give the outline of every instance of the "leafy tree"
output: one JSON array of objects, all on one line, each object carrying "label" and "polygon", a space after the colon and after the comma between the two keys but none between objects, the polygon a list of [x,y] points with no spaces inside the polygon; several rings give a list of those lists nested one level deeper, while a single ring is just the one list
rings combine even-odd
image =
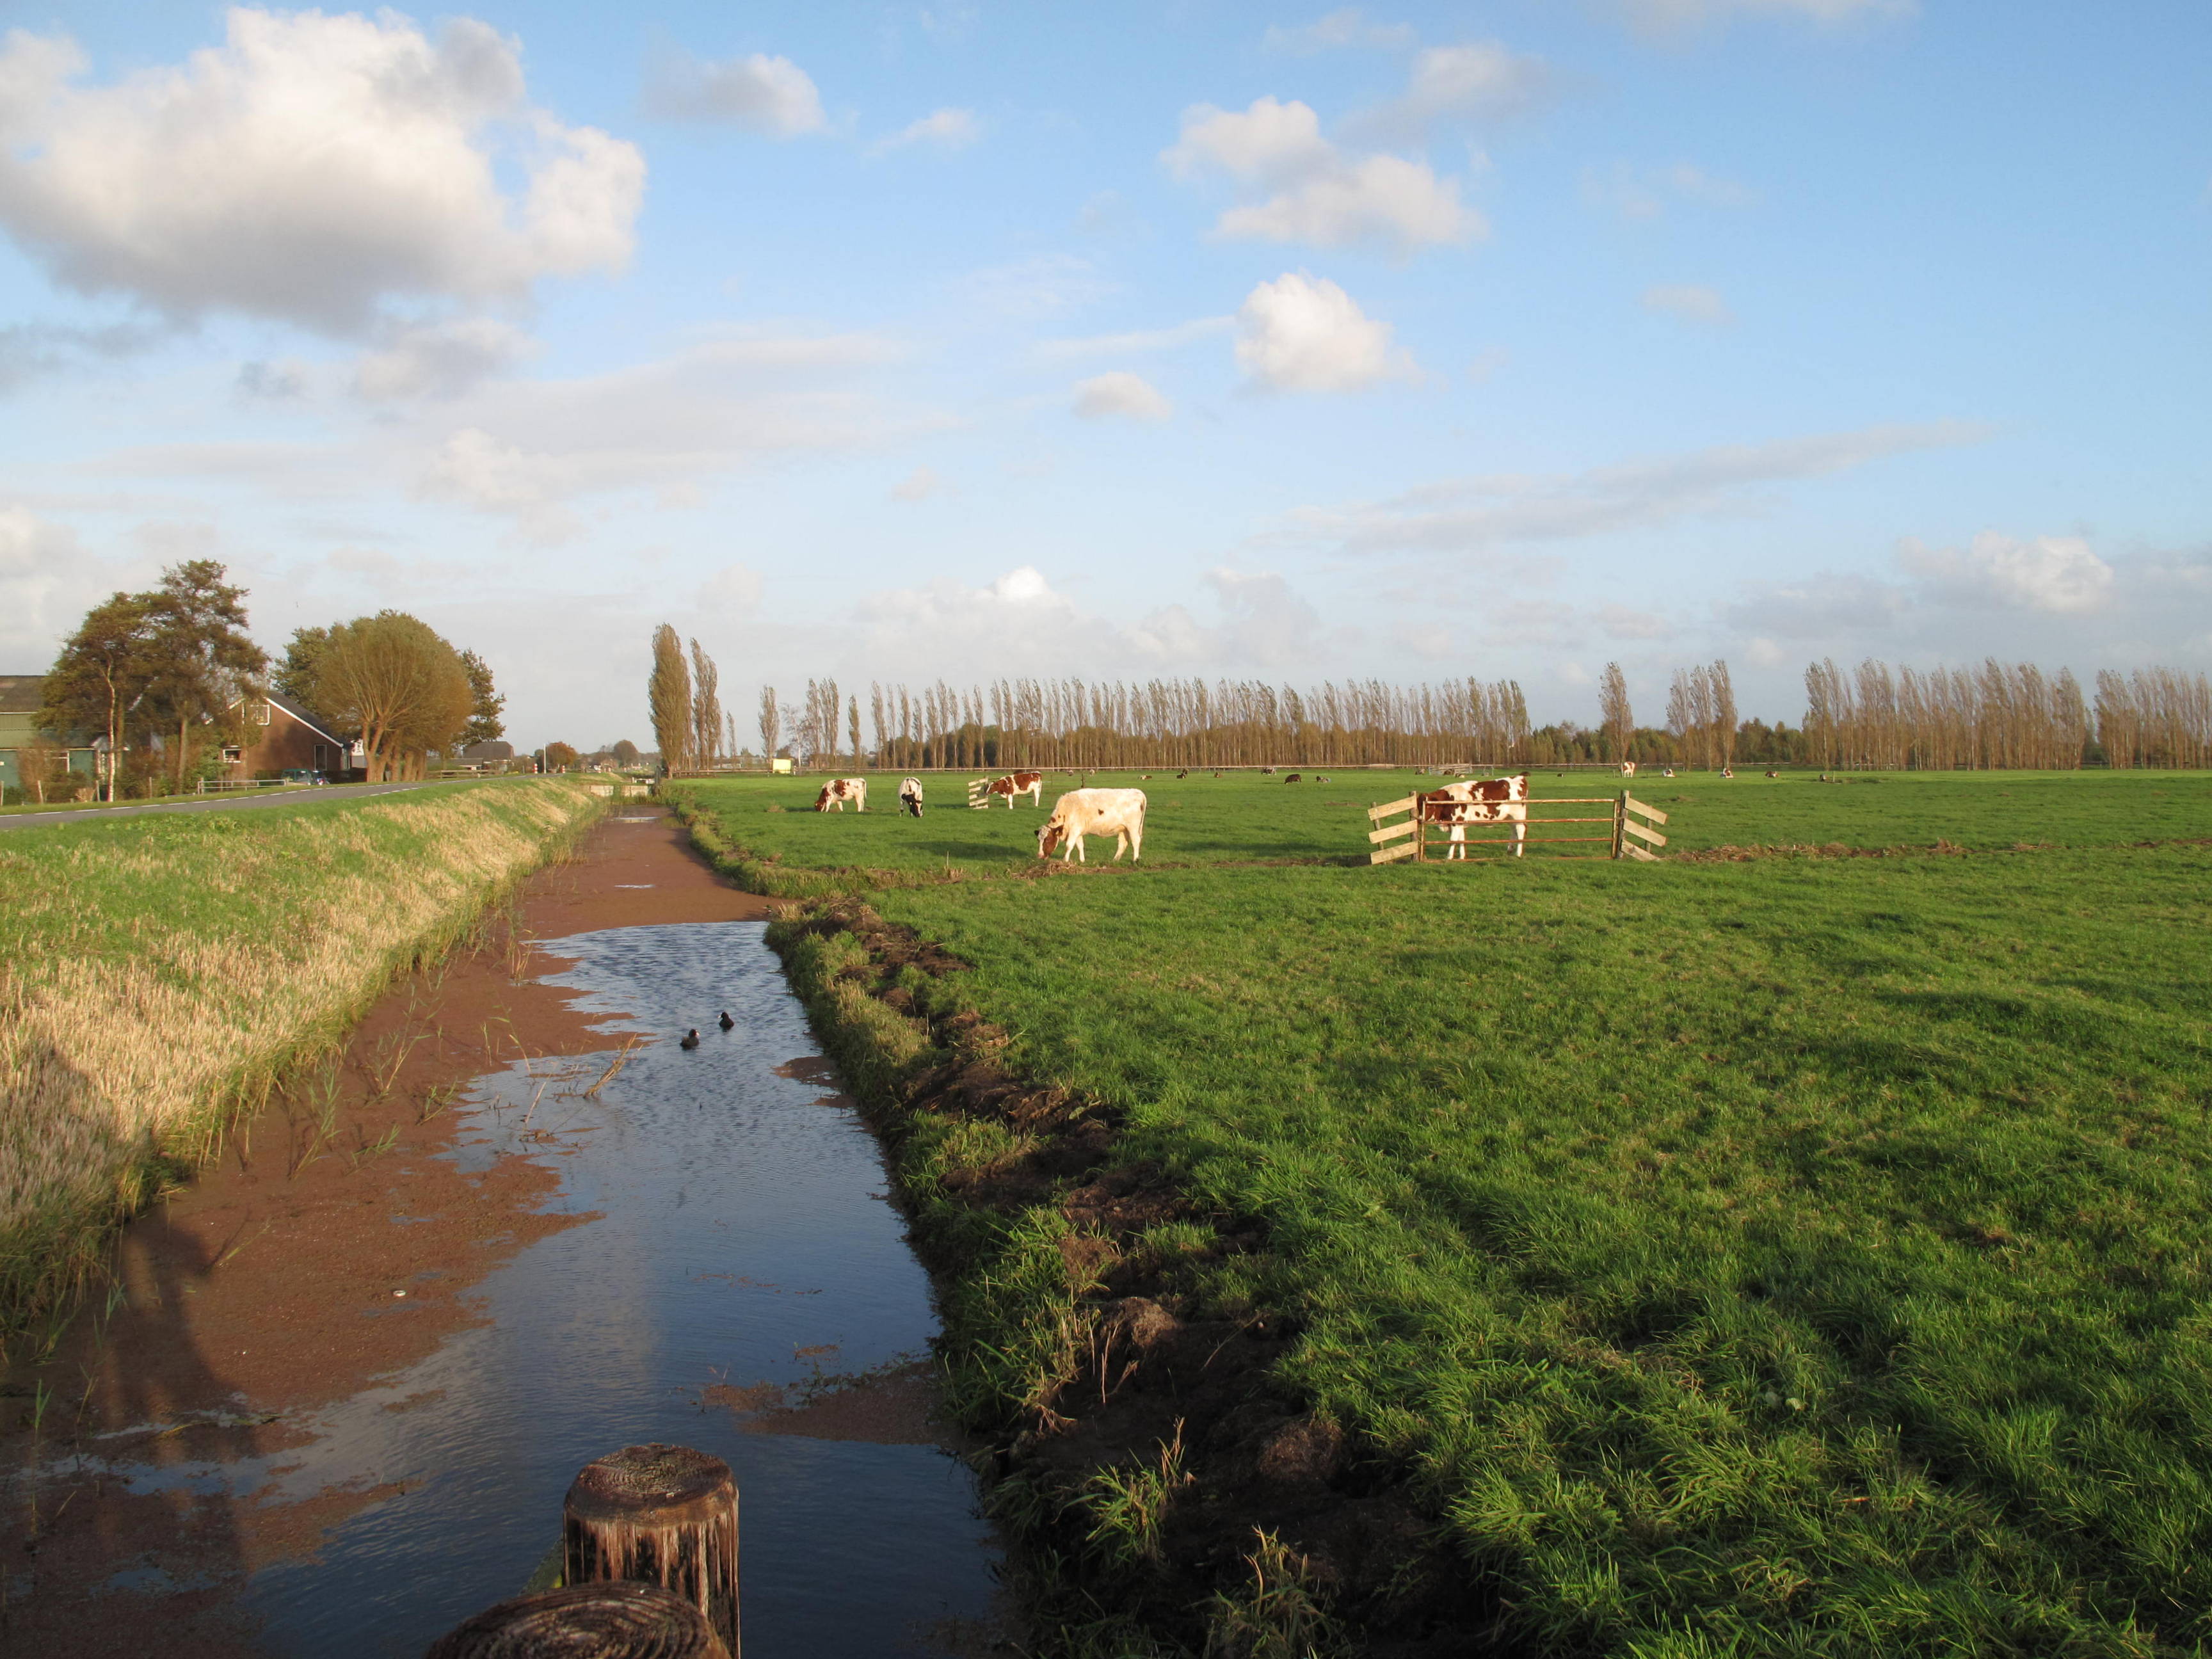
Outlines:
[{"label": "leafy tree", "polygon": [[474,650],[459,653],[459,658],[471,688],[472,707],[471,717],[459,737],[463,744],[492,742],[504,736],[502,713],[506,698],[495,691],[490,666]]},{"label": "leafy tree", "polygon": [[543,764],[546,772],[566,771],[577,765],[580,757],[578,752],[574,747],[564,743],[556,742],[548,744],[543,752]]},{"label": "leafy tree", "polygon": [[267,654],[246,635],[245,590],[225,581],[225,567],[212,560],[193,560],[167,568],[160,588],[147,595],[147,646],[151,668],[149,692],[177,733],[173,779],[177,793],[183,792],[191,727],[222,719],[232,704],[251,694],[255,679],[268,668]]},{"label": "leafy tree", "polygon": [[371,781],[417,772],[428,750],[448,751],[475,714],[475,692],[459,653],[426,624],[406,613],[388,611],[331,628],[319,654],[315,686],[323,710],[358,732]]},{"label": "leafy tree", "polygon": [[[319,692],[320,665],[332,631],[327,628],[301,628],[295,630],[283,659],[272,673],[271,686],[276,692],[297,702],[326,720],[331,719],[330,712],[322,706]],[[359,735],[354,732],[334,732],[334,735],[349,738]]]},{"label": "leafy tree", "polygon": [[672,773],[691,769],[691,735],[693,712],[690,677],[679,637],[672,626],[664,623],[655,630],[652,641],[653,664],[648,684],[649,707],[664,772]]},{"label": "leafy tree", "polygon": [[129,722],[138,712],[155,678],[158,667],[151,644],[153,621],[150,595],[118,593],[90,611],[69,639],[43,684],[39,726],[56,732],[88,729],[102,732],[105,741],[106,799],[115,799],[118,770]]},{"label": "leafy tree", "polygon": [[21,787],[33,794],[38,803],[44,804],[47,798],[46,790],[58,782],[67,767],[67,752],[42,733],[37,733],[16,750],[16,769]]},{"label": "leafy tree", "polygon": [[635,744],[625,738],[613,744],[610,751],[617,766],[626,769],[637,766],[641,753]]}]

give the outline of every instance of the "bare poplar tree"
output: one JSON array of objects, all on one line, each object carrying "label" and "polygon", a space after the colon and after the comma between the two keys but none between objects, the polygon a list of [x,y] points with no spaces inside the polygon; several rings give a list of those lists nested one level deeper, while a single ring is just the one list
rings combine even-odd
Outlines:
[{"label": "bare poplar tree", "polygon": [[712,769],[717,762],[723,724],[721,707],[718,696],[719,676],[717,666],[695,638],[690,642],[693,683],[691,703],[691,741],[692,765],[698,769]]},{"label": "bare poplar tree", "polygon": [[1600,679],[1601,725],[1611,738],[1615,760],[1627,760],[1634,731],[1632,714],[1624,674],[1618,662],[1607,662]]},{"label": "bare poplar tree", "polygon": [[848,733],[855,772],[863,769],[863,758],[861,746],[861,721],[857,694],[848,699]]},{"label": "bare poplar tree", "polygon": [[758,721],[764,761],[771,764],[777,750],[781,732],[781,714],[775,689],[771,686],[763,686],[760,693]]},{"label": "bare poplar tree", "polygon": [[1738,715],[1728,666],[1724,659],[1716,659],[1710,667],[1712,710],[1720,764],[1725,768],[1732,765],[1738,729]]},{"label": "bare poplar tree", "polygon": [[672,626],[664,623],[654,631],[652,641],[653,664],[649,680],[649,708],[664,773],[690,769],[691,690],[690,676],[679,636]]}]

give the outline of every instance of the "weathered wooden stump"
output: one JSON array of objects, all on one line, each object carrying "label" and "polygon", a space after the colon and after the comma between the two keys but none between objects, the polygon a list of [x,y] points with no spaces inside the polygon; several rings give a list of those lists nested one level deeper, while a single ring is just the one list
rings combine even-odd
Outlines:
[{"label": "weathered wooden stump", "polygon": [[563,1515],[563,1581],[573,1587],[608,1580],[635,1580],[659,1584],[697,1607],[732,1659],[738,1654],[738,1493],[730,1468],[720,1458],[682,1446],[653,1443],[629,1447],[585,1466],[568,1492]]},{"label": "weathered wooden stump", "polygon": [[641,1583],[610,1581],[571,1586],[511,1599],[471,1618],[428,1649],[424,1659],[729,1659],[729,1652],[698,1608],[672,1591]]}]

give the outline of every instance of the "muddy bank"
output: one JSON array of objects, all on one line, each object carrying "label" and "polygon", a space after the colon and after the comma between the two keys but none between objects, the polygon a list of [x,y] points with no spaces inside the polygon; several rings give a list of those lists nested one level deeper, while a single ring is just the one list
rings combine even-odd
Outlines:
[{"label": "muddy bank", "polygon": [[[748,1646],[776,1651],[778,1576],[803,1583],[807,1565],[754,1546],[781,1486],[806,1488],[830,1516],[869,1455],[902,1455],[922,1501],[964,1514],[966,1473],[938,1450],[927,1382],[909,1368],[934,1328],[918,1264],[901,1279],[898,1223],[870,1193],[884,1186],[859,1128],[823,1103],[823,1074],[790,1075],[816,1056],[757,939],[764,901],[720,883],[660,816],[623,811],[596,830],[572,861],[540,872],[477,947],[394,989],[333,1065],[239,1133],[218,1167],[125,1232],[117,1290],[9,1373],[0,1408],[9,1487],[0,1534],[1,1646],[45,1654],[418,1651],[436,1619],[511,1595],[542,1550],[574,1464],[632,1437],[713,1439],[694,1425],[721,1425],[749,1446],[793,1448],[775,1468],[740,1467],[759,1607],[747,1606]],[[825,1216],[843,1200],[867,1206],[837,1245],[876,1276],[857,1300],[823,1264],[744,1227],[741,1170],[759,1132],[779,1125],[805,1138],[797,1169],[779,1177]],[[748,1022],[717,1050],[679,1051],[671,1015],[707,1024],[720,995]],[[726,964],[682,1006],[626,1017],[703,959]],[[976,1539],[945,1576],[986,1578]],[[762,1390],[750,1404],[708,1398],[717,1383]],[[710,1106],[747,1115],[744,1124],[708,1121]]]}]

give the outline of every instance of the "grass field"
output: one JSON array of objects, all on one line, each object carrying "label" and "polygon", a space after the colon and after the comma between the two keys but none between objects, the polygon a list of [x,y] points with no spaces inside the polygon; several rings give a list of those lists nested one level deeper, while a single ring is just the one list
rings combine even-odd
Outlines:
[{"label": "grass field", "polygon": [[471,784],[378,798],[312,800],[243,812],[165,814],[11,830],[0,842],[0,1330],[63,1294],[93,1266],[101,1238],[172,1166],[189,1167],[210,1152],[230,1113],[255,1103],[288,1063],[333,1041],[399,966],[443,947],[489,901],[601,811],[602,802],[563,780]]},{"label": "grass field", "polygon": [[[2011,847],[2019,842],[2093,848],[2212,834],[2212,775],[2201,773],[1859,774],[1848,784],[1820,784],[1815,775],[1640,777],[1628,786],[1638,799],[1668,811],[1671,849],[1794,845]],[[927,778],[930,804],[920,821],[896,812],[896,775],[872,774],[870,812],[813,813],[817,780],[781,778],[679,784],[677,793],[708,811],[726,835],[759,856],[799,868],[848,867],[904,874],[990,874],[1035,858],[1035,834],[1043,814],[1027,805],[968,811],[957,778]],[[1145,863],[1159,866],[1265,860],[1365,861],[1365,808],[1441,782],[1408,771],[1332,773],[1328,784],[1289,786],[1267,776],[1092,774],[1087,781],[1099,787],[1138,787],[1148,793]],[[1613,796],[1623,785],[1613,775],[1536,773],[1531,781],[1535,798]],[[1045,806],[1078,779],[1054,775],[1046,779]],[[1091,859],[1112,858],[1112,842],[1088,848]]]},{"label": "grass field", "polygon": [[[1878,784],[1638,780],[1684,846],[1953,843],[1990,856],[1367,869],[1252,861],[1352,854],[1364,820],[1325,801],[1381,798],[1404,783],[1301,793],[1271,781],[1156,783],[1146,868],[1046,882],[961,880],[887,889],[870,902],[975,965],[948,984],[1012,1037],[1006,1059],[1027,1075],[1107,1099],[1124,1115],[1119,1158],[1163,1163],[1210,1208],[1266,1222],[1268,1252],[1213,1271],[1199,1291],[1218,1306],[1286,1310],[1304,1331],[1279,1378],[1346,1426],[1380,1465],[1408,1472],[1464,1558],[1493,1577],[1521,1630],[1568,1653],[2193,1655],[2212,1647],[2212,778],[2142,774],[1886,777]],[[737,785],[708,799],[732,836],[759,852],[918,872],[950,857],[975,876],[1020,860],[1035,811],[855,821],[765,812],[770,788]]]}]

